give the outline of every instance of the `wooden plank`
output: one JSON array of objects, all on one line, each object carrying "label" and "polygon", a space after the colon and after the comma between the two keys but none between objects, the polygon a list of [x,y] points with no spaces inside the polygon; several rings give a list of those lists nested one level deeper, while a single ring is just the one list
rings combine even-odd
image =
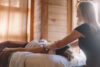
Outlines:
[{"label": "wooden plank", "polygon": [[[53,42],[61,39],[65,37],[66,35],[66,33],[58,32],[49,32],[48,36],[49,34],[48,39],[48,41]],[[56,37],[55,35],[56,33]]]},{"label": "wooden plank", "polygon": [[41,0],[41,38],[44,39],[48,40],[48,0]]},{"label": "wooden plank", "polygon": [[73,0],[73,1],[72,5],[73,3],[72,8],[73,6],[72,11],[73,14],[72,19],[72,29],[76,28],[77,26],[77,12],[78,0]]},{"label": "wooden plank", "polygon": [[67,0],[67,27],[68,35],[72,30],[72,0]]},{"label": "wooden plank", "polygon": [[49,13],[48,20],[48,40],[51,42],[53,42],[60,39],[66,35],[67,33],[67,27],[66,29],[67,25],[67,22],[66,24],[67,20],[67,0],[49,0],[49,1],[48,5],[49,3],[48,8],[49,6],[48,13]]},{"label": "wooden plank", "polygon": [[50,12],[48,13],[52,12],[56,14],[58,14],[61,13],[59,14],[66,13],[66,7],[62,6],[58,6],[50,5],[47,7],[49,7],[48,11]]},{"label": "wooden plank", "polygon": [[41,15],[41,0],[35,0],[35,6],[34,17],[35,15],[34,22],[34,39],[36,40],[40,40],[41,32],[41,17],[40,19]]},{"label": "wooden plank", "polygon": [[65,23],[61,23],[61,22],[65,22],[67,21],[63,21],[59,22],[59,21],[52,22],[52,20],[49,20],[50,24],[49,22],[48,25],[53,26],[53,25],[58,26],[65,27],[65,30],[67,25]]},{"label": "wooden plank", "polygon": [[[53,25],[49,25],[50,28],[47,30],[50,32],[57,32],[66,33],[67,31],[66,30],[66,26]],[[55,29],[55,27],[56,27],[56,28]]]},{"label": "wooden plank", "polygon": [[31,0],[31,8],[30,21],[30,40],[31,42],[34,38],[34,5],[35,1],[34,3],[35,0]]},{"label": "wooden plank", "polygon": [[[27,0],[26,1],[27,10],[23,10],[23,12],[27,13],[26,18],[27,18],[26,21],[25,25],[26,23],[26,36],[25,34],[24,39],[27,43],[29,39],[27,33],[28,35],[28,9],[29,1]],[[23,36],[23,34],[20,35]]]},{"label": "wooden plank", "polygon": [[55,5],[62,6],[66,6],[66,0],[61,1],[63,0],[48,0],[50,5],[52,5],[57,6]]}]

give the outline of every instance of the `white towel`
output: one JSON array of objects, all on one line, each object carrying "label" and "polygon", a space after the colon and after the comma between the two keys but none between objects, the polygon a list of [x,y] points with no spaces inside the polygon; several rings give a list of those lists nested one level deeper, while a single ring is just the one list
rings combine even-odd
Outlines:
[{"label": "white towel", "polygon": [[69,67],[68,64],[69,66],[69,61],[67,61],[67,59],[62,56],[56,55],[40,54],[41,53],[34,53],[28,56],[27,57],[25,62],[25,66],[28,67]]},{"label": "white towel", "polygon": [[29,52],[16,52],[14,53],[13,53],[10,60],[9,67],[24,67],[24,63],[27,56],[33,53]]}]

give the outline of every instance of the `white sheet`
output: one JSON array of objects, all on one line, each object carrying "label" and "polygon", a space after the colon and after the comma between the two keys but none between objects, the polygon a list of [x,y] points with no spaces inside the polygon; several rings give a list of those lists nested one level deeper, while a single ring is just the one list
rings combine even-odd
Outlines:
[{"label": "white sheet", "polygon": [[70,61],[66,61],[68,60],[62,56],[57,55],[45,54],[36,53],[26,52],[15,52],[11,57],[11,58],[10,62],[9,67],[73,67],[83,65],[85,64],[84,61],[85,63],[84,59],[85,61],[84,57],[83,57],[78,54],[74,54],[74,59],[73,60],[69,62]]},{"label": "white sheet", "polygon": [[42,54],[36,53],[38,54],[32,54],[28,56],[27,57],[25,62],[25,66],[28,67],[69,67],[68,64],[69,66],[69,62],[66,60],[67,59],[61,56],[55,55]]},{"label": "white sheet", "polygon": [[68,66],[69,64],[69,63],[66,58],[65,58],[61,56],[57,55],[43,54],[38,53],[24,52],[15,52],[11,57],[11,58],[10,62],[9,67],[70,67]]},{"label": "white sheet", "polygon": [[30,52],[16,52],[12,54],[9,64],[9,67],[26,67],[24,65],[26,57],[31,54],[33,53]]}]

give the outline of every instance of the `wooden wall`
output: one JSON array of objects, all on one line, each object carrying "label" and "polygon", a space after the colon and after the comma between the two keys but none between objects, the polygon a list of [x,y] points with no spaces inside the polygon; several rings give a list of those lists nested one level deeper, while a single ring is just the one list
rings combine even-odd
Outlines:
[{"label": "wooden wall", "polygon": [[48,40],[48,0],[41,0],[41,39],[45,39]]},{"label": "wooden wall", "polygon": [[68,35],[68,33],[70,33],[72,29],[72,0],[35,0],[34,16],[34,38],[35,40],[39,40],[40,38],[45,39],[51,42],[53,42],[63,38],[64,37]]},{"label": "wooden wall", "polygon": [[39,40],[41,36],[41,0],[35,0],[34,3],[35,1],[34,12],[34,40]]},{"label": "wooden wall", "polygon": [[78,26],[77,23],[77,12],[78,0],[73,0],[72,5],[72,29],[76,28]]},{"label": "wooden wall", "polygon": [[61,39],[67,35],[67,0],[48,0],[48,40],[52,42],[57,40]]}]

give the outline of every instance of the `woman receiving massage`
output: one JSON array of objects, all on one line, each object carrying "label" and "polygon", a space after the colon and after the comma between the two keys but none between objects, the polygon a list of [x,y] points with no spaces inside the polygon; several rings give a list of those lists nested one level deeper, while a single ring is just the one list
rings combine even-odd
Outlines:
[{"label": "woman receiving massage", "polygon": [[15,51],[29,51],[34,52],[45,53],[49,51],[47,50],[54,50],[65,47],[66,45],[67,44],[68,44],[77,39],[78,39],[78,41],[80,49],[82,49],[85,54],[87,59],[86,64],[86,65],[82,67],[99,67],[100,65],[100,40],[99,42],[100,38],[100,30],[99,25],[96,20],[95,11],[95,9],[92,3],[87,1],[85,2],[80,2],[78,5],[77,13],[78,21],[79,22],[83,22],[83,24],[82,24],[76,28],[67,36],[61,40],[58,41],[48,46],[44,46],[42,49],[41,47],[39,48],[30,49],[24,48],[5,48],[4,51],[12,50]]}]

